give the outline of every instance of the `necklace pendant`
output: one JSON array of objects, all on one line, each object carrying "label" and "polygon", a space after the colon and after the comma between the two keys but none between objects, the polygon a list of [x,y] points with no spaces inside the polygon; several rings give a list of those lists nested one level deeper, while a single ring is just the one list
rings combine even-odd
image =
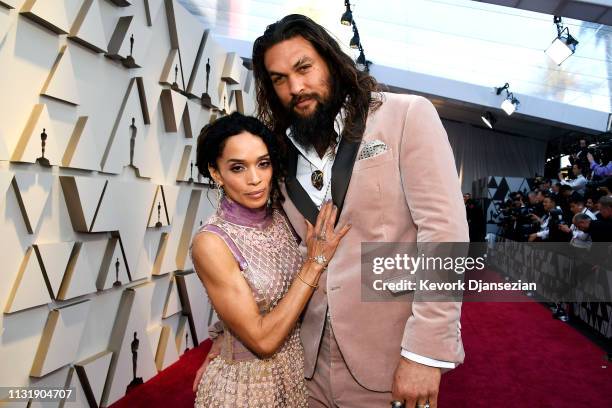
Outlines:
[{"label": "necklace pendant", "polygon": [[316,170],[312,172],[311,177],[311,181],[312,185],[318,190],[322,190],[324,182],[323,181],[323,172],[319,170]]}]

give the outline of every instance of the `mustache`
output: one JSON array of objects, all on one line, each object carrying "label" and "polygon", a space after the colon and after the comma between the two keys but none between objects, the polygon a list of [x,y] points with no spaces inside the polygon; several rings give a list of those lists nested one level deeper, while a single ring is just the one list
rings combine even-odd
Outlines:
[{"label": "mustache", "polygon": [[295,95],[293,96],[289,106],[290,109],[293,110],[297,104],[305,100],[312,99],[313,99],[320,103],[323,103],[323,101],[319,94],[315,93],[301,93],[303,94]]}]

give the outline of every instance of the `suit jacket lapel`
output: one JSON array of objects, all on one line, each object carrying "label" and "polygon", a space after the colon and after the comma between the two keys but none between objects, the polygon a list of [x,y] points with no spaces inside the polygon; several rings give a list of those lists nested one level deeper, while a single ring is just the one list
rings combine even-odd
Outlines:
[{"label": "suit jacket lapel", "polygon": [[298,152],[292,142],[288,140],[287,145],[288,146],[287,153],[287,176],[285,182],[287,193],[296,207],[305,218],[313,225],[315,225],[317,216],[319,211],[317,207],[297,179],[296,176],[298,157]]},{"label": "suit jacket lapel", "polygon": [[338,212],[336,222],[339,220],[347,190],[350,182],[355,161],[360,145],[359,141],[355,142],[349,141],[342,137],[338,149],[332,168],[331,187],[332,200],[338,209]]}]

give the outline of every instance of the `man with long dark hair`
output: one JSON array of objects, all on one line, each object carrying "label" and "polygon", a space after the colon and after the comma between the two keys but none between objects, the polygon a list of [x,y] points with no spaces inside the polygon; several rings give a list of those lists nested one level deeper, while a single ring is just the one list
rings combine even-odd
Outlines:
[{"label": "man with long dark hair", "polygon": [[460,302],[361,302],[360,243],[371,241],[414,242],[469,242],[468,230],[454,158],[444,129],[433,105],[422,97],[381,93],[373,77],[357,69],[355,64],[323,27],[303,15],[290,15],[269,26],[253,46],[253,65],[259,116],[273,131],[282,143],[286,152],[285,210],[298,235],[304,240],[306,229],[305,219],[314,224],[319,209],[324,202],[331,199],[338,209],[340,223],[353,225],[321,280],[303,316],[302,336],[305,352],[305,369],[312,407],[380,407],[395,399],[411,407],[436,406],[441,372],[462,362],[464,355],[460,333]]}]

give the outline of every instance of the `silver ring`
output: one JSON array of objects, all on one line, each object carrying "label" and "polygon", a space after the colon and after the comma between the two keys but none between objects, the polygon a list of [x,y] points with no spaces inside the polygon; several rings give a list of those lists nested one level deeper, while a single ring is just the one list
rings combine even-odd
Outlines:
[{"label": "silver ring", "polygon": [[400,401],[395,400],[391,402],[391,408],[405,408],[404,404]]}]

